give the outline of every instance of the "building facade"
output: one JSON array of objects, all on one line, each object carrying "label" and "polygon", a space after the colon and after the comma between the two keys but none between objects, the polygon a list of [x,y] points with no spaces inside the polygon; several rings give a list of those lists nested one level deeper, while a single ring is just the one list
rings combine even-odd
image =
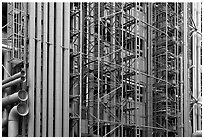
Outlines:
[{"label": "building facade", "polygon": [[[11,3],[2,3],[2,91],[2,122],[2,136],[57,137],[86,137],[93,136],[116,137],[176,137],[191,136],[194,131],[202,130],[202,106],[201,102],[202,94],[202,73],[201,69],[202,57],[202,25],[201,3],[144,3],[140,2],[134,3],[130,2],[120,3],[106,2],[100,3],[20,3],[15,2]],[[10,99],[16,92],[21,92],[25,92],[24,99]],[[17,117],[12,124],[9,119],[14,107],[16,109]],[[29,97],[27,100],[26,93]]]}]

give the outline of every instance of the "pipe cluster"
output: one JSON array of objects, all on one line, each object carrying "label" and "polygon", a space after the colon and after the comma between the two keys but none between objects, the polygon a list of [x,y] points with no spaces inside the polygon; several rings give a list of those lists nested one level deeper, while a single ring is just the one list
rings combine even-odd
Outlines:
[{"label": "pipe cluster", "polygon": [[[7,106],[17,103],[18,104],[11,109],[9,114],[7,118],[2,120],[2,128],[4,128],[8,123],[8,137],[14,137],[18,135],[19,128],[18,130],[19,124],[19,116],[25,116],[29,113],[29,109],[27,104],[25,103],[28,99],[28,92],[27,92],[24,90],[19,90],[18,92],[14,93],[3,98],[2,99],[2,108],[4,108]],[[14,85],[25,81],[25,72],[23,71],[20,72],[2,81],[2,90],[3,90],[8,87],[10,87]]]}]

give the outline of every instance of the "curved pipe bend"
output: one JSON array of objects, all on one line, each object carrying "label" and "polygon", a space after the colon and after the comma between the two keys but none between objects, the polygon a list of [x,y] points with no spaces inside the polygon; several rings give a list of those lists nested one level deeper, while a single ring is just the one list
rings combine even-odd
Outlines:
[{"label": "curved pipe bend", "polygon": [[21,103],[20,103],[16,106],[13,107],[10,111],[8,118],[8,137],[16,137],[18,135],[19,129],[18,130],[19,124],[19,116],[25,116],[29,113],[29,109],[27,104],[23,102]]}]

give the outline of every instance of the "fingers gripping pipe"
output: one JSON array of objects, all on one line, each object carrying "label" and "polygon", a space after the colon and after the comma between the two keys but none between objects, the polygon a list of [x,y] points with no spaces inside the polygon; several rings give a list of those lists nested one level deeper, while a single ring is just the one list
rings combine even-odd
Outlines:
[{"label": "fingers gripping pipe", "polygon": [[25,116],[29,113],[29,109],[27,104],[23,102],[19,103],[16,107],[15,105],[10,111],[8,118],[8,137],[16,137],[18,135],[19,129],[18,130],[19,124],[19,116]]}]

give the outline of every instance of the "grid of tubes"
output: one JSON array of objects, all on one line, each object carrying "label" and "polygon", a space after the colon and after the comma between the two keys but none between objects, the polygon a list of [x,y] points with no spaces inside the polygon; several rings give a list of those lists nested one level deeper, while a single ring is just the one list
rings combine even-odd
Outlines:
[{"label": "grid of tubes", "polygon": [[25,20],[25,8],[23,3],[17,3],[11,2],[9,3],[8,4],[8,11],[7,15],[8,19],[7,18],[8,23],[7,24],[7,42],[6,42],[9,48],[11,48],[10,53],[10,58],[9,60],[14,62],[15,64],[16,62],[18,63],[22,61],[23,59],[24,47],[24,42],[25,26],[24,28]]},{"label": "grid of tubes", "polygon": [[[184,8],[182,3],[97,3],[34,3],[30,4],[14,3],[9,3],[8,14],[12,13],[8,18],[13,21],[8,23],[8,40],[12,40],[13,48],[11,58],[22,59],[23,47],[27,42],[24,41],[24,5],[29,6],[29,36],[28,59],[29,67],[28,74],[30,98],[29,102],[30,110],[30,116],[26,119],[28,122],[28,131],[24,120],[22,133],[31,136],[92,136],[115,137],[166,136],[182,136],[183,129],[180,125],[185,120],[185,109],[183,109],[183,100],[188,99],[183,94],[182,81],[187,79],[184,71],[183,76],[183,64],[181,51],[186,34],[182,35],[182,30],[185,20],[182,13]],[[184,59],[184,68],[186,69],[186,62]],[[147,62],[153,65],[148,67]],[[19,30],[16,38],[16,30]]]},{"label": "grid of tubes", "polygon": [[[181,101],[180,98],[179,88],[180,80],[179,74],[180,66],[179,55],[181,54],[182,40],[181,32],[182,20],[181,13],[182,9],[180,3],[155,3],[153,6],[153,25],[161,31],[153,31],[153,73],[155,77],[160,78],[154,82],[153,87],[154,88],[153,95],[153,118],[155,127],[159,126],[165,128],[162,130],[153,130],[153,136],[177,136],[179,130],[178,123],[179,118],[178,116],[180,112],[180,107],[179,102]],[[158,80],[163,79],[164,81]]]}]

